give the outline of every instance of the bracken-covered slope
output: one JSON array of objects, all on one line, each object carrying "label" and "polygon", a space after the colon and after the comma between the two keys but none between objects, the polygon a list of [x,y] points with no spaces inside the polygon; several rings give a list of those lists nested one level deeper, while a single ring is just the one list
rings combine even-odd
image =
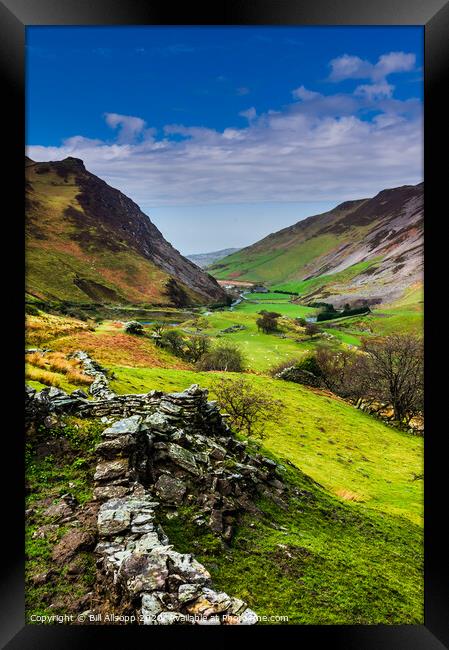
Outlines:
[{"label": "bracken-covered slope", "polygon": [[171,277],[186,292],[191,303],[221,302],[225,298],[223,291],[215,280],[184,257],[167,242],[157,228],[132,200],[86,170],[81,160],[69,157],[62,161],[36,163],[26,158],[26,281],[28,293],[43,299],[72,301],[81,303],[96,302],[115,304],[138,303],[169,304],[171,299],[166,295],[166,283]]},{"label": "bracken-covered slope", "polygon": [[398,298],[408,289],[422,285],[423,263],[423,183],[413,186],[404,186],[382,191],[373,198],[346,202],[323,214],[312,216],[269,236],[213,265],[210,269],[216,278],[264,282],[275,288],[294,291],[310,302],[324,300],[338,305],[349,301],[388,302]]}]

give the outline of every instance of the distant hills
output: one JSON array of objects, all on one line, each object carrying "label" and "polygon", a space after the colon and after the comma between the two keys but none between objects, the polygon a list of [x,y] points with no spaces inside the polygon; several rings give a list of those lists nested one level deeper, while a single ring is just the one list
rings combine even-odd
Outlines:
[{"label": "distant hills", "polygon": [[191,261],[201,268],[205,268],[227,256],[232,254],[240,250],[240,248],[229,248],[207,253],[202,253],[187,255],[186,257]]},{"label": "distant hills", "polygon": [[274,288],[299,293],[306,302],[329,302],[338,305],[348,302],[366,301],[370,303],[387,302],[397,299],[410,289],[421,287],[423,278],[423,183],[384,190],[374,197],[345,202],[328,212],[304,219],[212,264],[209,270],[218,279],[262,282]]},{"label": "distant hills", "polygon": [[59,162],[35,162],[26,157],[26,289],[29,294],[41,299],[80,303],[95,302],[114,304],[175,304],[179,297],[189,303],[222,302],[225,298],[225,294],[214,278],[184,257],[167,242],[157,228],[132,200],[87,170],[81,160],[69,157]]}]

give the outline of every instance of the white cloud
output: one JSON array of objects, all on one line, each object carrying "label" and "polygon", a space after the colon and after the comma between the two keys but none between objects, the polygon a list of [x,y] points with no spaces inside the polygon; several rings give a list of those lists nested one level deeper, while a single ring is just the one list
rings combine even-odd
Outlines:
[{"label": "white cloud", "polygon": [[372,81],[381,80],[393,73],[405,72],[413,70],[415,66],[416,58],[415,54],[411,53],[397,52],[390,52],[379,57],[378,61],[374,64],[357,56],[353,56],[345,54],[330,61],[331,72],[328,80],[336,82],[348,79],[371,79]]},{"label": "white cloud", "polygon": [[246,118],[249,122],[251,122],[257,117],[257,113],[255,107],[251,107],[248,109],[240,112],[239,115]]},{"label": "white cloud", "polygon": [[330,81],[338,82],[346,79],[369,78],[371,75],[373,67],[368,61],[364,60],[357,56],[352,56],[345,54],[330,61],[331,72],[329,76]]},{"label": "white cloud", "polygon": [[375,68],[373,76],[375,78],[385,78],[388,74],[410,71],[414,69],[416,58],[415,54],[400,52],[389,52],[391,53],[380,56]]},{"label": "white cloud", "polygon": [[354,94],[360,96],[364,96],[369,99],[373,100],[374,99],[386,97],[391,97],[394,89],[394,86],[386,82],[380,82],[382,83],[361,85],[355,89]]},{"label": "white cloud", "polygon": [[119,129],[118,140],[119,143],[130,142],[134,141],[137,136],[144,130],[146,124],[144,120],[138,117],[118,114],[116,113],[105,113],[104,116],[107,124],[113,129],[117,128]]},{"label": "white cloud", "polygon": [[300,87],[292,91],[292,94],[294,98],[304,101],[309,101],[316,98],[321,97],[320,93],[306,89],[303,84]]},{"label": "white cloud", "polygon": [[[105,115],[108,124],[119,131],[115,142],[92,140],[79,135],[68,138],[58,147],[30,146],[27,153],[34,160],[58,160],[70,155],[83,159],[87,168],[127,194],[149,213],[153,207],[193,204],[214,204],[315,201],[340,201],[372,195],[384,188],[422,181],[422,114],[420,101],[413,99],[403,101],[393,98],[393,87],[384,80],[375,80],[372,70],[368,76],[374,83],[358,86],[354,93],[323,95],[300,86],[293,92],[297,102],[258,115],[254,106],[241,113],[249,121],[243,129],[230,125],[221,131],[201,126],[170,124],[165,126],[162,135],[147,127],[143,118],[109,113]],[[410,66],[412,61],[392,52],[378,60],[384,72]],[[366,63],[356,57],[357,61],[345,61],[332,68],[341,74],[366,74]]]}]

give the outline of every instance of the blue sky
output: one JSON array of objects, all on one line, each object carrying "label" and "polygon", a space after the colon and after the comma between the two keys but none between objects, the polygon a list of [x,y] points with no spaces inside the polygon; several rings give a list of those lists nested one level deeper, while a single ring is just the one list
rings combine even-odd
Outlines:
[{"label": "blue sky", "polygon": [[29,156],[36,160],[62,159],[68,155],[83,158],[87,168],[134,199],[181,252],[189,253],[250,244],[264,235],[346,200],[374,194],[384,188],[422,180],[422,97],[423,35],[421,27],[262,27],[28,27],[27,32],[27,143]]}]

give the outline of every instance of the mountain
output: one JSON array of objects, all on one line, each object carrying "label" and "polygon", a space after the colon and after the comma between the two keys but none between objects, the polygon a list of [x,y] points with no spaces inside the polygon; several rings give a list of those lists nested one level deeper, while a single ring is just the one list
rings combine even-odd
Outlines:
[{"label": "mountain", "polygon": [[272,234],[212,265],[209,270],[216,278],[263,282],[276,289],[295,291],[301,295],[301,300],[308,302],[325,301],[338,305],[366,300],[370,303],[389,302],[402,296],[406,290],[419,288],[423,283],[423,183],[384,190],[372,198],[344,202],[328,212],[304,219],[291,226]]},{"label": "mountain", "polygon": [[228,256],[240,250],[240,248],[229,248],[207,253],[202,253],[187,255],[186,257],[191,261],[201,268],[205,268],[227,256]]},{"label": "mountain", "polygon": [[[169,304],[173,302],[173,295],[185,295],[190,303],[223,302],[225,294],[214,278],[201,270],[171,246],[152,222],[133,201],[87,170],[81,160],[69,157],[62,161],[37,163],[26,157],[26,272],[28,293],[43,299],[116,304]],[[171,297],[166,293],[171,286]]]}]

